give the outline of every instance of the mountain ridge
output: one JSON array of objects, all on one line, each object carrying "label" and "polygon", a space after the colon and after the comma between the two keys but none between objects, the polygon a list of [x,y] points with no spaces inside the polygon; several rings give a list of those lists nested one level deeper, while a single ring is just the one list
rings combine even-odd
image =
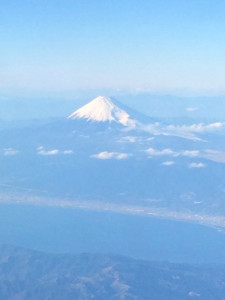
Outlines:
[{"label": "mountain ridge", "polygon": [[195,298],[207,300],[216,299],[220,300],[224,299],[225,288],[223,283],[225,279],[224,270],[225,266],[198,265],[178,264],[163,262],[151,262],[120,256],[101,254],[89,254],[87,253],[74,255],[70,254],[52,254],[29,250],[11,246],[0,246],[0,295],[1,299],[8,300],[20,299],[21,300],[33,300],[46,299],[53,300],[60,299],[71,300],[96,299],[100,300],[109,299],[134,299],[145,300],[149,299],[174,300]]}]

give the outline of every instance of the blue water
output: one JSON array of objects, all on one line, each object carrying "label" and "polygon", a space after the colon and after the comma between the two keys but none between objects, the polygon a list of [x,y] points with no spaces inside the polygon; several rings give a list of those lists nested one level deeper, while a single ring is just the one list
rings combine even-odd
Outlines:
[{"label": "blue water", "polygon": [[32,249],[53,252],[79,253],[83,252],[119,254],[144,259],[177,262],[212,263],[225,263],[225,234],[213,228],[190,223],[138,216],[112,213],[87,211],[66,208],[46,207],[41,207],[25,205],[12,205],[0,204],[0,244],[9,244],[26,247]]}]

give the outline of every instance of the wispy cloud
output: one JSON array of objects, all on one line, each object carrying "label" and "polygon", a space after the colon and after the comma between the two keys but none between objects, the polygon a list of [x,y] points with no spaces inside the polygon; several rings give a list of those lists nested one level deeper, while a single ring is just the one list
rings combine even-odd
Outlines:
[{"label": "wispy cloud", "polygon": [[223,151],[216,150],[210,149],[206,149],[208,150],[205,150],[202,156],[203,157],[213,161],[218,162],[225,163],[225,152]]},{"label": "wispy cloud", "polygon": [[46,156],[51,155],[55,155],[59,154],[59,150],[57,149],[48,150],[40,149],[42,147],[39,147],[39,149],[38,154],[41,155],[45,155]]},{"label": "wispy cloud", "polygon": [[5,148],[4,151],[4,155],[7,156],[13,156],[19,153],[19,151],[12,148]]},{"label": "wispy cloud", "polygon": [[196,157],[200,155],[200,151],[198,150],[185,150],[183,151],[182,152],[181,150],[180,155],[190,157]]},{"label": "wispy cloud", "polygon": [[72,154],[74,152],[71,150],[65,150],[64,149],[63,154]]},{"label": "wispy cloud", "polygon": [[91,157],[92,157],[104,160],[109,159],[115,159],[119,160],[126,159],[129,157],[129,154],[125,153],[113,152],[102,151],[104,152],[99,152],[101,153],[91,155]]},{"label": "wispy cloud", "polygon": [[201,123],[189,125],[183,125],[179,126],[171,125],[167,126],[168,135],[169,134],[170,134],[178,136],[195,140],[200,140],[200,138],[195,134],[198,134],[217,131],[225,128],[225,122],[216,122],[208,124]]},{"label": "wispy cloud", "polygon": [[189,112],[197,111],[199,108],[197,107],[188,107],[186,110]]},{"label": "wispy cloud", "polygon": [[164,166],[170,166],[174,165],[174,161],[166,161],[161,164]]},{"label": "wispy cloud", "polygon": [[137,141],[137,137],[135,136],[125,136],[123,137],[118,141],[122,142],[126,142],[135,143]]},{"label": "wispy cloud", "polygon": [[200,155],[200,151],[198,150],[187,150],[175,151],[169,148],[164,148],[166,149],[158,150],[153,148],[149,148],[145,151],[151,156],[171,156],[175,157],[179,156],[196,157]]},{"label": "wispy cloud", "polygon": [[170,155],[174,155],[177,153],[175,152],[169,148],[168,148],[161,150],[157,150],[153,148],[149,148],[145,151],[151,156],[157,156]]},{"label": "wispy cloud", "polygon": [[45,150],[44,149],[44,147],[43,146],[39,146],[38,148],[37,146],[37,151]]},{"label": "wispy cloud", "polygon": [[192,162],[194,163],[190,163],[189,166],[191,168],[203,168],[207,166],[203,163],[199,162],[200,163]]},{"label": "wispy cloud", "polygon": [[61,153],[62,154],[66,154],[64,155],[71,154],[73,153],[73,150],[69,149],[62,151],[58,150],[60,149],[55,149],[47,150],[42,146],[41,146],[37,148],[37,151],[38,155],[56,155]]},{"label": "wispy cloud", "polygon": [[[202,158],[217,162],[224,163],[225,163],[225,152],[223,151],[208,149],[200,151],[201,150],[186,150],[174,151],[173,149],[167,148],[160,150],[152,148],[146,149],[146,153],[150,156],[149,157],[165,156],[172,157],[177,157],[181,156],[193,158]],[[197,167],[199,166],[195,166],[195,164],[189,166],[192,167]],[[199,167],[200,167],[202,167],[200,163]]]},{"label": "wispy cloud", "polygon": [[193,140],[200,140],[202,139],[196,135],[198,134],[212,132],[224,129],[225,127],[225,122],[215,122],[208,124],[200,123],[189,125],[173,125],[163,126],[162,124],[158,123],[151,124],[143,126],[142,129],[154,135],[171,135]]}]

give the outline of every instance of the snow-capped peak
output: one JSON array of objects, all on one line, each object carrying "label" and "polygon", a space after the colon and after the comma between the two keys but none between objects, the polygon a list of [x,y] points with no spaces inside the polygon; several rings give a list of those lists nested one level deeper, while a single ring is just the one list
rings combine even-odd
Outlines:
[{"label": "snow-capped peak", "polygon": [[130,118],[130,116],[127,112],[123,110],[113,103],[111,99],[103,96],[98,96],[98,97],[94,99],[90,102],[74,112],[67,118],[72,119],[87,119],[88,121],[105,122],[114,122],[122,124],[122,125],[134,128],[136,126],[136,122],[135,120]]}]

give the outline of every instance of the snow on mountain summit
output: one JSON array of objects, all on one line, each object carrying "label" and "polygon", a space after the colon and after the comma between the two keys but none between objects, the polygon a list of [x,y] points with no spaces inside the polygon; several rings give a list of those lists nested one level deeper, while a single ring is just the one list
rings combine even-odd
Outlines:
[{"label": "snow on mountain summit", "polygon": [[85,119],[89,121],[104,122],[114,122],[122,124],[124,126],[130,127],[132,128],[136,127],[136,120],[132,119],[128,113],[113,103],[111,99],[103,96],[98,96],[98,97],[94,99],[90,102],[74,112],[67,118],[72,119]]}]

